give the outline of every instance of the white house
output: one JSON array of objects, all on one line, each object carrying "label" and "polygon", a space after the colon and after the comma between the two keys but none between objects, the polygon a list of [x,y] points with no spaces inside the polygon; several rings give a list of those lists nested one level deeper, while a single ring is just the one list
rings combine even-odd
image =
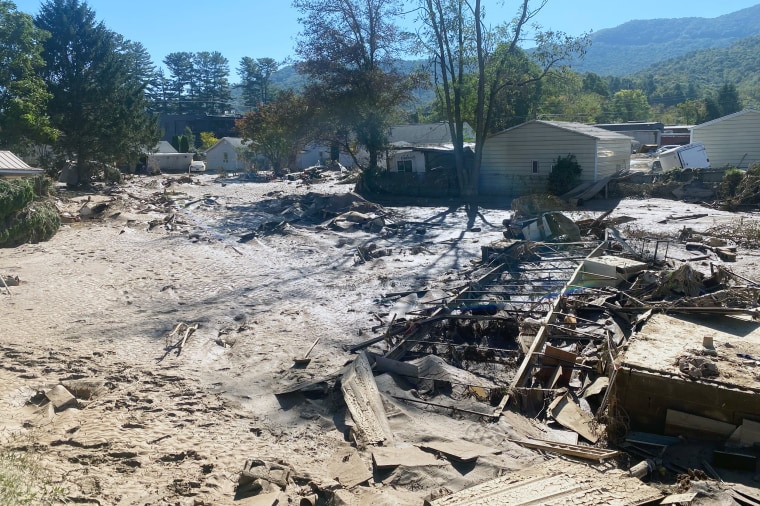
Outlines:
[{"label": "white house", "polygon": [[705,146],[712,168],[733,167],[747,169],[752,163],[760,161],[760,110],[747,109],[692,127],[691,134],[691,142],[702,142]]},{"label": "white house", "polygon": [[485,141],[480,171],[479,190],[481,194],[488,195],[518,196],[533,193],[545,193],[548,177],[557,158],[573,154],[582,169],[581,182],[595,182],[613,174],[627,172],[630,168],[632,138],[618,133],[579,123],[533,120],[492,135]]},{"label": "white house", "polygon": [[245,161],[241,156],[240,150],[246,148],[242,138],[236,137],[223,137],[216,143],[206,151],[206,164],[207,170],[215,171],[238,172],[242,171],[246,168]]},{"label": "white house", "polygon": [[[297,168],[301,170],[318,165],[324,165],[331,160],[331,152],[330,147],[319,143],[310,143],[299,152],[296,159]],[[351,155],[341,150],[339,154],[338,162],[345,167],[353,167],[355,163]],[[363,162],[367,157],[366,152],[362,151],[356,156]]]}]

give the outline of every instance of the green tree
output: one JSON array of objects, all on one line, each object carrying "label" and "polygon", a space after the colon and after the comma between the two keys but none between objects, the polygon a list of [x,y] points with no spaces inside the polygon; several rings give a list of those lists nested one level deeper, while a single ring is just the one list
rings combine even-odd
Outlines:
[{"label": "green tree", "polygon": [[[494,104],[503,93],[512,94],[541,80],[562,63],[570,60],[573,55],[584,52],[587,44],[586,38],[575,39],[558,32],[537,30],[534,36],[536,47],[532,55],[540,68],[538,73],[519,71],[523,60],[518,44],[523,38],[524,32],[548,0],[540,0],[537,7],[532,7],[530,0],[521,0],[515,18],[509,23],[492,28],[486,24],[481,0],[419,0],[422,24],[420,48],[431,55],[440,82],[438,99],[443,105],[452,140],[460,194],[467,199],[477,197],[480,167],[485,140],[494,122]],[[469,103],[473,103],[472,126],[476,132],[474,160],[472,164],[465,164],[464,147],[464,125]],[[470,86],[471,82],[476,82],[473,96]]]},{"label": "green tree", "polygon": [[618,90],[605,105],[604,112],[605,122],[647,121],[652,113],[646,97],[642,91],[637,89]]},{"label": "green tree", "polygon": [[721,114],[725,116],[742,110],[741,102],[735,85],[731,83],[724,83],[718,92],[717,101]]},{"label": "green tree", "polygon": [[45,41],[43,55],[45,66],[41,73],[52,95],[48,108],[53,125],[62,133],[54,147],[61,158],[76,160],[79,180],[85,183],[98,167],[99,163],[118,163],[133,160],[144,147],[155,145],[159,137],[157,119],[146,112],[148,104],[145,95],[147,77],[155,71],[152,67],[146,67],[147,53],[142,46],[125,40],[95,20],[95,12],[85,3],[78,0],[50,0],[43,4],[35,21],[38,27],[50,33],[50,38]]},{"label": "green tree", "polygon": [[220,52],[199,52],[194,55],[193,61],[198,83],[197,110],[207,114],[221,114],[228,110],[231,97],[229,82],[229,62]]},{"label": "green tree", "polygon": [[195,76],[195,70],[193,54],[189,52],[174,52],[166,56],[163,61],[169,73],[169,77],[166,79],[165,94],[169,111],[178,113],[189,112],[193,112],[196,106],[195,101],[197,94],[198,85]]},{"label": "green tree", "polygon": [[44,65],[41,55],[43,42],[49,34],[35,27],[31,16],[18,11],[13,3],[8,1],[0,1],[0,146],[26,153],[29,143],[46,144],[53,142],[58,132],[51,126],[46,109],[50,96],[43,80],[37,75],[37,71]]},{"label": "green tree", "polygon": [[387,131],[391,120],[401,104],[410,100],[415,81],[395,70],[395,59],[401,55],[405,38],[394,23],[402,13],[403,3],[399,0],[294,0],[292,5],[300,11],[303,30],[299,35],[297,53],[304,60],[297,67],[312,80],[307,93],[325,114],[337,124],[350,128],[357,141],[366,148],[369,155],[369,168],[377,168],[379,154],[387,144]]},{"label": "green tree", "polygon": [[242,58],[237,71],[241,81],[242,94],[245,105],[250,108],[255,108],[262,104],[267,103],[270,99],[270,87],[271,75],[278,70],[279,65],[273,58],[260,58],[255,60],[248,56]]},{"label": "green tree", "polygon": [[311,113],[306,101],[303,96],[297,95],[292,91],[282,91],[273,100],[254,111],[249,112],[241,119],[236,122],[236,127],[245,140],[250,141],[251,149],[266,158],[276,172],[280,173],[282,169],[295,162],[297,153],[302,149],[311,134]]}]

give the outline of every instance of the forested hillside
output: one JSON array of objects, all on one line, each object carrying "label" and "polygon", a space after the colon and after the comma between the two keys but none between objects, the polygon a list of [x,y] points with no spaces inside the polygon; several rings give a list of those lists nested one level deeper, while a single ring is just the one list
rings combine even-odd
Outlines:
[{"label": "forested hillside", "polygon": [[734,84],[741,95],[749,102],[760,103],[760,35],[741,40],[726,48],[708,49],[691,52],[685,55],[655,64],[633,76],[643,80],[651,78],[658,87],[667,86],[672,83],[683,83],[684,90],[689,84],[699,89],[718,88],[726,83]]},{"label": "forested hillside", "polygon": [[592,34],[592,45],[583,61],[575,66],[575,70],[581,72],[593,72],[600,75],[625,76],[639,71],[659,62],[701,49],[727,47],[739,40],[760,34],[760,3],[758,5],[729,14],[714,18],[706,18],[688,17],[688,10],[672,11],[673,17],[666,19],[634,20],[614,28],[604,29]]}]

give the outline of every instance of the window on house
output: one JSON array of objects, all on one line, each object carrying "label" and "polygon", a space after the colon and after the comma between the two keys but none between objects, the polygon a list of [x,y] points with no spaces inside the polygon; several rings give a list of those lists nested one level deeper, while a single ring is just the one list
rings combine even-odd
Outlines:
[{"label": "window on house", "polygon": [[400,160],[398,161],[397,162],[397,171],[400,172],[413,172],[413,165],[412,160]]},{"label": "window on house", "polygon": [[532,173],[538,173],[539,171],[539,162],[538,160],[534,160],[531,162],[532,168]]},{"label": "window on house", "polygon": [[223,163],[228,163],[229,161],[229,154],[226,152],[224,152],[223,155]]}]

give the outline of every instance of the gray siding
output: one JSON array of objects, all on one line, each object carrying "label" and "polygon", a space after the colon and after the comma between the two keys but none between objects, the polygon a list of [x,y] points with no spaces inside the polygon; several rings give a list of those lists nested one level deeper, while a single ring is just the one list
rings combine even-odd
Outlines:
[{"label": "gray siding", "polygon": [[691,141],[704,143],[710,163],[713,168],[721,168],[728,166],[745,169],[754,162],[760,161],[760,111],[747,110],[698,126],[692,129]]},{"label": "gray siding", "polygon": [[[583,171],[581,177],[583,181],[594,181],[629,167],[631,142],[628,138],[622,137],[598,139],[569,130],[537,122],[531,122],[494,135],[485,141],[480,176],[480,192],[485,195],[517,196],[535,192],[542,193],[546,192],[546,182],[554,161],[560,156],[574,154]],[[533,172],[533,161],[538,161],[538,174]]]}]

